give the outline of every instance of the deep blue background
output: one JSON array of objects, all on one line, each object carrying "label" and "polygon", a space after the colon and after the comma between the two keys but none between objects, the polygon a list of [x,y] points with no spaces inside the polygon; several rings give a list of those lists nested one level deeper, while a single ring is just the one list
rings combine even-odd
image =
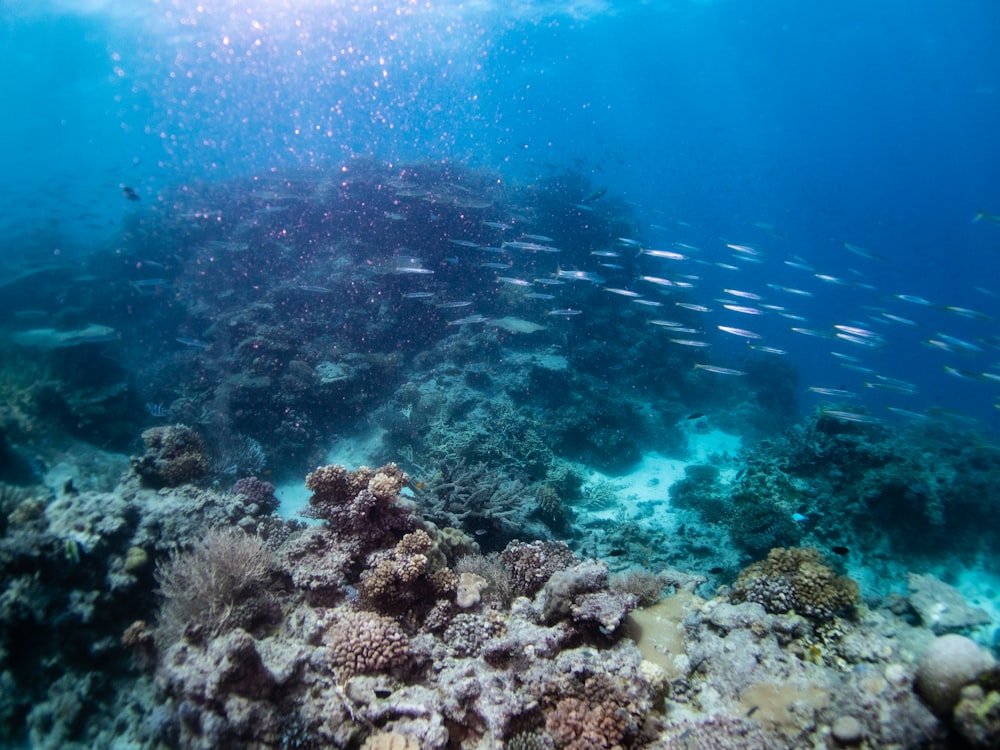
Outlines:
[{"label": "deep blue background", "polygon": [[[357,153],[388,160],[452,159],[524,181],[573,167],[634,204],[648,241],[665,246],[676,240],[698,245],[707,262],[730,258],[722,240],[755,246],[765,261],[732,273],[705,265],[705,295],[711,299],[721,285],[755,290],[778,302],[766,282],[808,288],[815,297],[785,300],[815,328],[861,320],[879,306],[920,323],[914,328],[882,324],[888,345],[875,353],[787,332],[791,322],[774,317],[766,321],[767,343],[787,350],[803,372],[803,385],[859,388],[865,377],[838,369],[827,353],[832,348],[858,355],[883,374],[921,383],[921,396],[887,401],[911,409],[939,403],[996,420],[997,384],[967,382],[943,373],[945,363],[978,374],[1000,360],[988,339],[998,334],[997,323],[950,316],[940,306],[956,304],[1000,316],[1000,247],[1000,224],[971,221],[979,210],[1000,213],[1000,5],[990,0],[808,3],[776,0],[650,3],[559,3],[392,3],[355,11],[343,3],[223,2],[91,3],[0,0],[0,229],[4,236],[0,267],[82,252],[111,237],[131,205],[122,199],[120,185],[129,184],[149,203],[166,184],[307,164],[338,166]],[[941,331],[976,343],[985,351],[974,358],[944,353],[921,344]],[[795,254],[819,271],[872,285],[876,290],[831,286],[782,264]],[[847,253],[843,240],[863,246],[889,259],[881,263]],[[927,297],[936,307],[919,308],[891,297],[898,292]]]}]

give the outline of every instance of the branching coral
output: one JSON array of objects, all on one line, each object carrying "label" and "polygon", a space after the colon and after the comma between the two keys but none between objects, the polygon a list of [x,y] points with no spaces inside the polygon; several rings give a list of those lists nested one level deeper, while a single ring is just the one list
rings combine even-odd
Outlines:
[{"label": "branching coral", "polygon": [[354,471],[347,471],[343,466],[331,465],[318,468],[306,477],[306,487],[313,492],[307,515],[327,521],[340,537],[356,540],[363,553],[397,542],[403,534],[415,529],[415,522],[409,510],[399,502],[398,493],[409,481],[409,477],[392,462],[376,470],[362,467]]}]

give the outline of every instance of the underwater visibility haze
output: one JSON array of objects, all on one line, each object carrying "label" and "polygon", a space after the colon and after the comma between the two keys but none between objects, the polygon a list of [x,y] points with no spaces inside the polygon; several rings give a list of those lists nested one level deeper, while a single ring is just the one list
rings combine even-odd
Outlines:
[{"label": "underwater visibility haze", "polygon": [[802,3],[779,0],[377,2],[0,0],[0,674],[0,747],[55,748],[990,748],[1000,745],[998,540],[1000,525],[1000,7],[987,1]]}]

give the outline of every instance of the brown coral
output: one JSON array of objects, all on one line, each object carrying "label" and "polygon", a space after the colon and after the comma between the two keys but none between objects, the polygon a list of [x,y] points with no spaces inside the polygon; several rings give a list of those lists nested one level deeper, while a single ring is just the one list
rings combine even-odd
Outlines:
[{"label": "brown coral", "polygon": [[384,673],[398,673],[410,663],[411,656],[409,639],[405,632],[390,618],[366,611],[349,611],[340,615],[332,627],[327,630],[325,640],[330,650],[332,663],[348,675]]},{"label": "brown coral", "polygon": [[611,704],[601,703],[594,704],[575,697],[566,697],[557,703],[554,710],[546,717],[546,728],[554,740],[556,747],[568,750],[621,750],[630,724],[629,716],[624,709]]},{"label": "brown coral", "polygon": [[457,584],[457,577],[449,568],[443,567],[444,557],[438,553],[430,536],[424,530],[417,530],[403,536],[392,551],[372,554],[373,565],[361,574],[358,590],[361,602],[367,608],[387,614],[400,614],[431,605],[436,598],[453,595]]},{"label": "brown coral", "polygon": [[206,475],[210,465],[202,439],[193,429],[181,424],[150,428],[141,434],[147,451],[141,456],[132,458],[133,468],[145,484],[155,487],[172,487],[198,479]]},{"label": "brown coral", "polygon": [[858,584],[852,579],[838,575],[822,561],[820,553],[814,548],[772,548],[766,560],[755,563],[743,570],[734,585],[731,597],[734,601],[748,601],[760,603],[768,612],[781,614],[791,611],[816,620],[829,620],[838,612],[852,608],[861,602]]}]

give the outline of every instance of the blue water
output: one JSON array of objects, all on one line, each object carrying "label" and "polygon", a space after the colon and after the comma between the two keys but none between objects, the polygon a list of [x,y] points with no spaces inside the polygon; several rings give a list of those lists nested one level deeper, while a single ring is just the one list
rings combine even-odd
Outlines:
[{"label": "blue water", "polygon": [[[528,180],[572,166],[633,206],[647,243],[690,242],[723,258],[722,240],[759,247],[766,262],[742,269],[728,286],[808,285],[815,297],[796,300],[799,312],[820,327],[863,319],[868,304],[915,321],[918,327],[879,323],[890,343],[878,352],[862,352],[867,367],[920,385],[920,403],[908,398],[905,408],[941,405],[996,423],[996,383],[971,382],[944,372],[946,364],[977,375],[995,365],[995,348],[980,342],[997,333],[993,320],[972,320],[941,311],[948,304],[1000,315],[1000,224],[972,220],[979,211],[1000,213],[998,126],[1000,119],[1000,10],[991,2],[849,2],[827,7],[791,2],[592,3],[391,3],[362,9],[329,3],[199,3],[5,2],[0,5],[0,97],[8,114],[0,122],[0,186],[5,262],[77,254],[114,235],[134,205],[121,199],[120,186],[128,184],[148,203],[166,186],[311,165],[337,166],[358,153],[386,161],[445,160],[495,170],[510,180]],[[767,343],[789,351],[806,385],[856,387],[857,377],[830,374],[829,344],[770,328]],[[875,287],[867,291],[815,282],[781,263],[796,255],[820,272]],[[985,350],[967,357],[921,345],[941,332]],[[887,258],[876,262],[844,251],[844,240]],[[923,310],[890,297],[894,294],[920,295],[934,304]]]}]

